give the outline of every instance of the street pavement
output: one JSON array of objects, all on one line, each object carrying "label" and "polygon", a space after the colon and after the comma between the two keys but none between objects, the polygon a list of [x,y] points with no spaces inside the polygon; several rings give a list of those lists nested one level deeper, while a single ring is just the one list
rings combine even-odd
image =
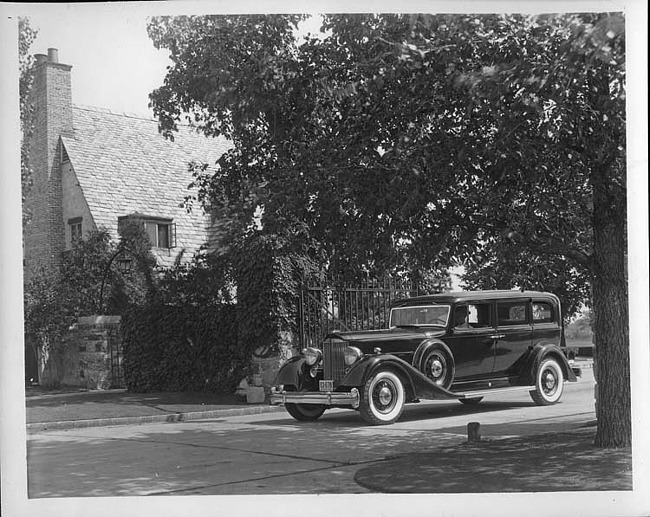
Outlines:
[{"label": "street pavement", "polygon": [[[429,402],[408,406],[399,422],[389,426],[367,426],[355,411],[330,410],[317,422],[298,423],[282,410],[237,416],[213,416],[189,421],[180,419],[136,425],[75,428],[30,432],[27,439],[29,497],[38,498],[90,496],[301,494],[456,493],[553,491],[626,490],[632,489],[631,450],[599,451],[592,446],[595,420],[593,409],[593,376],[588,368],[580,382],[566,385],[562,403],[547,407],[534,406],[526,392],[488,397],[476,407],[464,406],[456,402]],[[482,442],[467,444],[467,423],[480,422]],[[586,466],[590,475],[580,474],[579,464]]]}]

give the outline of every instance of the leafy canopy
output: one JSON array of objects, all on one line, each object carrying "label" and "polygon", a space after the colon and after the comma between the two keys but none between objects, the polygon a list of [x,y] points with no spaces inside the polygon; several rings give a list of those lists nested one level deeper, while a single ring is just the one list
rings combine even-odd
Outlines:
[{"label": "leafy canopy", "polygon": [[[196,170],[201,202],[232,222],[232,235],[242,235],[257,219],[267,234],[290,236],[293,244],[321,256],[334,269],[384,271],[399,267],[415,269],[448,265],[452,259],[463,260],[472,272],[477,264],[494,264],[505,237],[521,238],[537,258],[521,269],[515,260],[506,263],[523,280],[531,267],[558,270],[566,281],[586,275],[591,239],[589,167],[604,152],[622,158],[621,141],[609,138],[620,129],[623,102],[621,17],[606,15],[524,16],[439,16],[397,15],[325,15],[325,37],[296,38],[300,16],[163,17],[152,20],[148,30],[156,46],[169,49],[173,63],[162,87],[153,92],[150,102],[167,136],[184,116],[208,135],[224,135],[233,141],[235,147],[220,160],[216,175]],[[603,73],[613,78],[606,96],[593,81]],[[584,282],[571,283],[577,298],[584,298]]]}]

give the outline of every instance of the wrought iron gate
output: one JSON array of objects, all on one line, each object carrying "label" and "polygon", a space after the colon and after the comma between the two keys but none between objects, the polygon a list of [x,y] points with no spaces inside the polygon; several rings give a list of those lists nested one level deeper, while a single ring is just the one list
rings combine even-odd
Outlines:
[{"label": "wrought iron gate", "polygon": [[111,327],[108,331],[108,344],[111,375],[111,389],[124,388],[124,381],[122,371],[122,352],[120,328],[119,325]]},{"label": "wrought iron gate", "polygon": [[381,280],[368,279],[355,286],[340,284],[330,280],[318,285],[309,283],[303,287],[299,302],[299,331],[301,347],[314,346],[318,345],[325,335],[336,330],[374,330],[388,327],[389,308],[394,300],[419,294],[417,286],[410,282],[397,279],[386,278]]}]

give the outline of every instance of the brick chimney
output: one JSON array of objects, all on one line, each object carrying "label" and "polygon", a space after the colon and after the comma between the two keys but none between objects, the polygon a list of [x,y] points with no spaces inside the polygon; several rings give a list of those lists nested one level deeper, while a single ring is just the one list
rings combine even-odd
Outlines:
[{"label": "brick chimney", "polygon": [[34,79],[30,98],[34,108],[34,124],[30,147],[30,162],[32,170],[32,186],[25,200],[26,207],[30,213],[30,219],[25,228],[24,255],[27,276],[36,269],[48,268],[59,263],[61,254],[65,247],[65,229],[62,213],[61,173],[58,152],[59,136],[73,136],[71,81],[71,66],[58,62],[58,49],[50,48],[47,54],[35,54]]}]

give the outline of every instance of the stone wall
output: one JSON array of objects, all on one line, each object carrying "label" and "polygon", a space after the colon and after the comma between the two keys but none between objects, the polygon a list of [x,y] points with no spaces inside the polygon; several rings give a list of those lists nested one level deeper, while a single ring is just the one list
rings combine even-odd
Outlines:
[{"label": "stone wall", "polygon": [[47,387],[74,386],[90,389],[108,389],[122,387],[121,370],[121,343],[120,322],[121,318],[117,316],[91,316],[79,318],[78,322],[63,338],[59,353],[55,354],[40,353],[39,361],[41,366],[39,380],[40,384]]},{"label": "stone wall", "polygon": [[[76,326],[67,338],[70,352],[76,352],[77,361],[76,368],[69,377],[64,380],[65,384],[82,386],[91,389],[107,389],[121,387],[121,380],[119,375],[121,355],[120,316],[90,316],[80,318]],[[113,361],[115,368],[111,368]]]},{"label": "stone wall", "polygon": [[251,374],[240,383],[238,393],[246,395],[248,403],[259,403],[268,402],[270,398],[270,388],[275,385],[275,380],[280,368],[284,362],[294,355],[298,353],[296,346],[297,338],[289,332],[280,332],[280,341],[278,344],[278,352],[268,355],[264,354],[262,350],[256,350],[253,355],[251,362]]}]

